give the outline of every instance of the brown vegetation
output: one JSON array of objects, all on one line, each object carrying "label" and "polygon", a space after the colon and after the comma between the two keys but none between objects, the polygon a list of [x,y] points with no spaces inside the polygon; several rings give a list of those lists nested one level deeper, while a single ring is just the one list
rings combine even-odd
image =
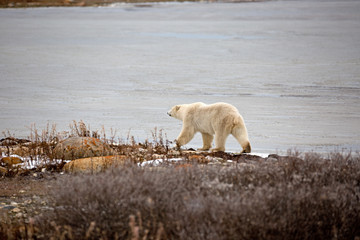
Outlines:
[{"label": "brown vegetation", "polygon": [[[97,239],[355,239],[360,236],[360,159],[335,153],[328,158],[322,158],[315,154],[308,154],[302,159],[293,156],[271,161],[265,160],[233,166],[189,164],[185,167],[166,165],[156,168],[122,167],[94,175],[69,175],[57,181],[50,192],[49,205],[52,211],[44,211],[42,215],[33,217],[27,222],[3,223],[0,227],[0,237],[6,239],[13,237],[27,239],[36,236],[37,239]],[[247,168],[245,164],[250,164],[254,167]]]},{"label": "brown vegetation", "polygon": [[[8,136],[2,151],[10,153],[21,144],[26,156],[35,158],[34,153],[38,154],[49,163],[44,168],[29,170],[27,174],[19,173],[0,179],[0,184],[6,187],[7,191],[0,190],[0,202],[5,201],[12,210],[0,209],[0,239],[253,239],[360,239],[360,155],[332,153],[325,157],[314,153],[302,154],[289,152],[288,156],[270,155],[267,159],[255,156],[224,153],[209,154],[205,152],[177,151],[171,148],[170,142],[165,140],[162,131],[155,130],[151,141],[137,143],[129,136],[126,141],[115,141],[113,136],[109,139],[103,134],[102,141],[107,142],[118,155],[127,156],[129,162],[125,165],[95,174],[58,174],[62,169],[62,164],[53,160],[55,143],[62,139],[55,131],[44,131],[40,134],[34,134],[30,142],[26,141],[12,145]],[[156,167],[152,166],[139,167],[136,163],[160,157],[165,159],[176,157],[184,159],[175,163],[165,162]],[[89,136],[90,132],[86,127],[81,131],[73,131],[66,136]],[[27,183],[26,192],[12,186]],[[10,206],[9,201],[19,201],[16,208]],[[28,199],[33,195],[40,196],[40,200]],[[41,191],[36,182],[43,187]]]}]

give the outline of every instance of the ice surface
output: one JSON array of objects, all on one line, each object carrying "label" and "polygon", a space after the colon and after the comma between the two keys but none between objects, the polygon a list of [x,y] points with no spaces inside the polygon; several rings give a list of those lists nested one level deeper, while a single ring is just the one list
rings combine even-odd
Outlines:
[{"label": "ice surface", "polygon": [[[253,151],[263,153],[281,152],[291,148],[319,151],[350,149],[360,151],[360,22],[360,1],[340,1],[295,0],[291,1],[274,1],[242,4],[222,3],[150,4],[138,8],[135,4],[118,4],[111,7],[10,9],[0,9],[0,130],[9,130],[19,137],[29,136],[28,126],[34,122],[40,130],[48,122],[57,124],[58,131],[67,130],[72,120],[83,120],[94,129],[107,128],[117,129],[119,137],[126,137],[129,131],[139,142],[151,137],[151,132],[155,127],[164,129],[169,140],[175,139],[181,130],[181,122],[167,116],[166,112],[172,105],[200,101],[207,103],[222,101],[235,105],[243,116],[248,129]],[[241,152],[239,144],[230,136],[227,143],[227,150]],[[186,147],[201,148],[201,136],[197,135]]]}]

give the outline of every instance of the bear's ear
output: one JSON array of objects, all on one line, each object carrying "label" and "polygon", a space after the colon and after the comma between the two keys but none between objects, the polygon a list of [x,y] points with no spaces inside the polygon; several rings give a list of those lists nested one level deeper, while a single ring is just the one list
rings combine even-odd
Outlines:
[{"label": "bear's ear", "polygon": [[178,104],[175,108],[177,112],[180,108],[180,107]]}]

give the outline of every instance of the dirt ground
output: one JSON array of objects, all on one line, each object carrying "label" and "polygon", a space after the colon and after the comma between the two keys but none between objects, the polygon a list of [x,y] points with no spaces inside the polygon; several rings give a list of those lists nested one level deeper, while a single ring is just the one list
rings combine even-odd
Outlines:
[{"label": "dirt ground", "polygon": [[58,173],[57,173],[32,172],[27,176],[6,177],[0,179],[0,214],[14,219],[28,221],[30,217],[34,217],[44,211],[49,210],[47,199],[46,197],[49,189],[54,186],[54,183],[60,178],[64,176]]}]

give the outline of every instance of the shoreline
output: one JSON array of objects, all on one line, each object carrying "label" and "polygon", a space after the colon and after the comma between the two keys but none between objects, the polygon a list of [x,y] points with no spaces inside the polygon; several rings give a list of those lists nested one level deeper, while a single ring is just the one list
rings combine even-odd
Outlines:
[{"label": "shoreline", "polygon": [[0,8],[26,8],[49,7],[104,7],[108,6],[112,4],[120,3],[129,4],[136,4],[137,7],[151,7],[151,3],[166,3],[171,2],[175,3],[190,2],[204,2],[211,3],[215,2],[232,3],[238,3],[261,2],[268,0],[224,0],[220,1],[204,0],[159,0],[118,0],[120,1],[112,0],[0,0]]}]

